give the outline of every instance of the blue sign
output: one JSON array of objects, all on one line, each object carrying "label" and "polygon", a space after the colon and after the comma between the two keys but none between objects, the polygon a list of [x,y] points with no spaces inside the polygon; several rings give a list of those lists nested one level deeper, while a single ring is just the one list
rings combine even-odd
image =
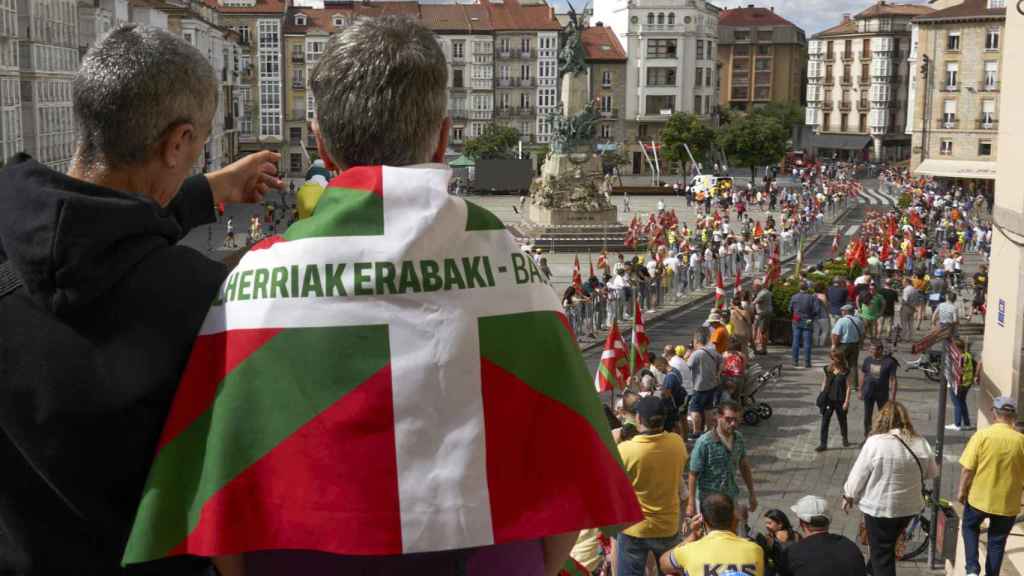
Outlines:
[{"label": "blue sign", "polygon": [[997,323],[999,327],[1004,327],[1005,320],[1006,316],[1006,301],[1000,298],[998,302]]}]

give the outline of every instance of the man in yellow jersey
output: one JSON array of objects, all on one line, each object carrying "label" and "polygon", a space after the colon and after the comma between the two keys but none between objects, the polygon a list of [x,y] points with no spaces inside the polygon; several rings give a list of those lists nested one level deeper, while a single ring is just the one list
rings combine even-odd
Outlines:
[{"label": "man in yellow jersey", "polygon": [[985,519],[989,519],[985,575],[997,576],[1000,572],[1006,541],[1019,511],[1024,483],[1024,436],[1013,428],[1017,420],[1016,402],[1012,398],[1001,396],[994,399],[991,413],[994,421],[992,425],[973,434],[959,460],[962,467],[958,499],[964,506],[962,529],[965,549],[965,571],[968,576],[981,575],[978,554],[980,526]]},{"label": "man in yellow jersey", "polygon": [[651,396],[640,399],[636,406],[639,435],[618,445],[625,469],[634,487],[644,515],[644,520],[625,529],[617,535],[616,562],[618,576],[643,576],[649,552],[658,557],[677,543],[680,523],[680,489],[684,467],[688,457],[684,441],[678,434],[664,431],[665,406],[659,398]]},{"label": "man in yellow jersey", "polygon": [[739,573],[748,576],[765,576],[764,554],[762,548],[755,543],[737,536],[735,532],[737,522],[733,500],[725,494],[711,493],[701,499],[701,513],[691,523],[692,531],[683,544],[663,554],[659,560],[660,569],[667,574],[688,574],[692,576],[723,576],[728,573]]}]

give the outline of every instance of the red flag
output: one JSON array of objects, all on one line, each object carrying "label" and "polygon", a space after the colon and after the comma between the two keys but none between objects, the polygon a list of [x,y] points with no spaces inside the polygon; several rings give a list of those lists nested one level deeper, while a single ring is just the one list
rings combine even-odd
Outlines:
[{"label": "red flag", "polygon": [[632,344],[630,350],[630,357],[629,368],[630,374],[634,374],[648,364],[647,356],[649,344],[649,340],[646,334],[642,311],[639,299],[635,299],[634,322],[632,337]]},{"label": "red flag", "polygon": [[607,270],[607,265],[606,254],[603,252],[599,254],[597,264],[597,268],[603,271]]},{"label": "red flag", "polygon": [[720,309],[724,309],[724,302],[726,293],[720,268],[717,272],[717,278],[715,292],[715,298],[716,308]]},{"label": "red flag", "polygon": [[753,233],[754,238],[760,238],[763,236],[764,232],[760,222],[758,220],[755,225],[755,227]]},{"label": "red flag", "polygon": [[866,268],[868,259],[867,256],[867,249],[865,244],[863,240],[859,241],[858,249],[856,254],[856,258],[858,263],[862,269]]},{"label": "red flag", "polygon": [[883,242],[880,254],[880,261],[884,262],[888,261],[891,256],[891,249],[890,244],[888,240]]},{"label": "red flag", "polygon": [[572,278],[572,283],[578,295],[582,293],[582,282],[580,266],[578,255],[574,257],[574,264]]},{"label": "red flag", "polygon": [[609,331],[595,378],[595,387],[598,393],[611,390],[624,388],[629,375],[627,363],[625,346],[616,322]]}]

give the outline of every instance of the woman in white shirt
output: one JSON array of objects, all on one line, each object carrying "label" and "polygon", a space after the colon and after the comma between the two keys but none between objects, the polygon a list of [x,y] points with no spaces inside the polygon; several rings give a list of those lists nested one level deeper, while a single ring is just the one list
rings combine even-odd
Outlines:
[{"label": "woman in white shirt", "polygon": [[910,521],[925,506],[922,492],[926,481],[936,476],[938,472],[935,456],[928,442],[916,433],[906,407],[898,402],[889,402],[884,406],[875,419],[871,435],[866,439],[844,486],[843,510],[848,512],[854,504],[863,512],[870,548],[870,572],[875,576],[895,576],[895,547],[898,538]]}]

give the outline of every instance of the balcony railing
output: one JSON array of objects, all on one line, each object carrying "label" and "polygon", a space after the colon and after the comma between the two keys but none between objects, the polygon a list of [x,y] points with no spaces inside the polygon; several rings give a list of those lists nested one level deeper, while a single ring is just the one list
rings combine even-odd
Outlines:
[{"label": "balcony railing", "polygon": [[959,88],[958,85],[954,84],[946,84],[940,88],[940,91],[949,92],[957,92]]},{"label": "balcony railing", "polygon": [[304,89],[304,82],[302,81],[297,80],[293,80],[292,84],[292,88],[295,89]]},{"label": "balcony railing", "polygon": [[872,82],[870,76],[860,76],[858,81],[860,85],[868,85]]},{"label": "balcony railing", "polygon": [[536,78],[516,78],[515,81],[515,86],[524,87],[529,87],[536,86]]},{"label": "balcony railing", "polygon": [[852,82],[852,77],[846,76],[845,77],[841,77],[841,85],[848,86],[852,85],[853,81]]},{"label": "balcony railing", "polygon": [[991,83],[986,83],[983,81],[979,86],[978,90],[982,92],[995,92],[1000,90],[1000,82],[996,81]]},{"label": "balcony railing", "polygon": [[619,117],[619,109],[603,109],[599,111],[602,118],[610,119],[614,119]]},{"label": "balcony railing", "polygon": [[861,111],[866,111],[870,109],[870,103],[867,101],[858,101],[857,105],[857,109]]},{"label": "balcony railing", "polygon": [[957,129],[959,124],[959,120],[957,119],[939,118],[941,119],[936,120],[936,128],[943,129]]},{"label": "balcony railing", "polygon": [[839,104],[839,110],[842,111],[849,111],[853,108],[851,102],[847,101],[840,101]]},{"label": "balcony railing", "polygon": [[513,78],[500,78],[496,80],[499,87],[509,87],[513,86]]},{"label": "balcony railing", "polygon": [[449,109],[449,116],[453,119],[464,119],[468,117],[468,110],[461,108],[454,109]]},{"label": "balcony railing", "polygon": [[498,50],[496,55],[498,59],[508,60],[512,58],[512,52],[509,50]]},{"label": "balcony railing", "polygon": [[291,57],[291,61],[294,63],[302,63],[306,60],[303,54],[292,54]]},{"label": "balcony railing", "polygon": [[537,57],[537,53],[535,49],[531,49],[523,50],[522,49],[518,51],[518,57],[521,59],[534,59]]},{"label": "balcony railing", "polygon": [[844,52],[842,56],[842,61],[847,62],[851,62],[855,59],[852,52]]},{"label": "balcony railing", "polygon": [[979,118],[976,123],[977,129],[984,130],[998,130],[998,120],[991,118]]},{"label": "balcony railing", "polygon": [[464,92],[466,89],[465,85],[453,85],[450,89],[451,91],[456,92]]},{"label": "balcony railing", "polygon": [[827,85],[833,85],[834,83],[834,77],[832,76],[825,76],[825,79],[824,84]]}]

